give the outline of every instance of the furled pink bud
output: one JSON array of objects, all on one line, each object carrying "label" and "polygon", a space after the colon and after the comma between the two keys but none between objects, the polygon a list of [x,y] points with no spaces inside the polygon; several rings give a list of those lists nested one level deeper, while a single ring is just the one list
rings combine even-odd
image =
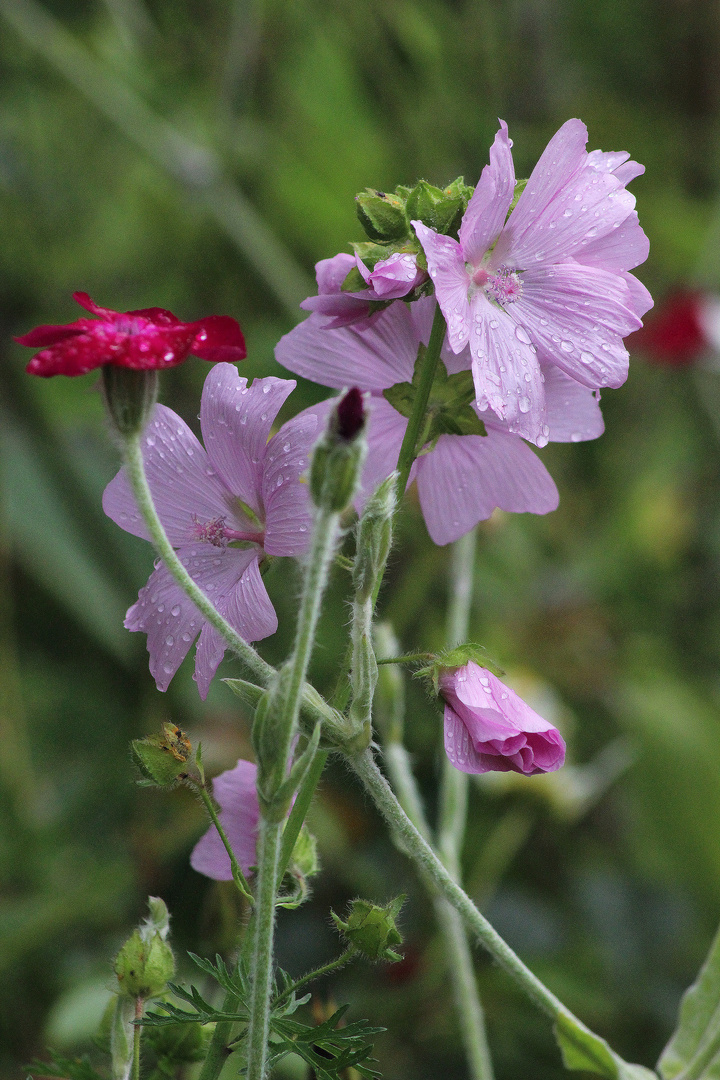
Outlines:
[{"label": "furled pink bud", "polygon": [[361,391],[356,387],[347,391],[340,400],[337,407],[337,434],[346,441],[353,439],[361,430],[365,422],[365,414],[363,397]]},{"label": "furled pink bud", "polygon": [[468,773],[484,773],[490,771],[515,771],[526,775],[557,770],[564,764],[565,744],[558,730],[543,719],[512,690],[488,670],[471,661],[461,667],[441,669],[439,680],[440,696],[445,700],[444,723],[444,742],[446,752],[452,764],[461,771]]}]

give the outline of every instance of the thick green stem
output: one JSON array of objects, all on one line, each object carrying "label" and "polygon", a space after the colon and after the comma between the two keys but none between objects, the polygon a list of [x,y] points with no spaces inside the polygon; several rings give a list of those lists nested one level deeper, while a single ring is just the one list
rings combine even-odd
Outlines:
[{"label": "thick green stem", "polygon": [[239,865],[220,820],[211,797],[205,787],[198,785],[196,788],[219,835],[229,857],[234,882],[240,893],[250,904],[254,903],[252,893]]},{"label": "thick green stem", "polygon": [[418,442],[424,424],[426,411],[430,393],[435,376],[446,332],[446,323],[438,304],[435,313],[429,342],[421,367],[412,411],[402,443],[397,464],[398,476],[397,483],[398,503],[402,497],[406,489],[412,465],[420,448]]},{"label": "thick green stem", "polygon": [[[279,882],[282,824],[261,815],[258,844],[258,874],[251,973],[252,982],[248,1036],[248,1080],[266,1080],[272,975],[275,903]],[[289,672],[283,695],[283,713],[278,734],[278,756],[284,763],[289,759],[293,738],[296,731],[302,695],[323,595],[338,536],[340,513],[320,506],[316,511],[310,548],[307,561],[293,653],[288,663]]]},{"label": "thick green stem", "polygon": [[465,925],[538,1008],[554,1020],[562,1014],[574,1023],[585,1027],[526,966],[479,911],[464,891],[454,880],[430,846],[408,818],[377,765],[371,752],[367,751],[348,760],[388,824],[401,841],[403,848],[429,878],[437,890],[460,914]]}]

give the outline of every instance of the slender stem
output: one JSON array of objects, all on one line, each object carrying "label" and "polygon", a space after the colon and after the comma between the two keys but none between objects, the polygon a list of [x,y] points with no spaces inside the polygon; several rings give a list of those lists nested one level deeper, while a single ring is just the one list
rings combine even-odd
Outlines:
[{"label": "slender stem", "polygon": [[239,865],[224,829],[221,823],[213,802],[207,790],[204,786],[197,785],[196,788],[217,831],[229,857],[234,882],[242,896],[252,905],[254,901],[250,888]]},{"label": "slender stem", "polygon": [[[137,1023],[133,1025],[133,1057],[131,1073],[131,1080],[139,1080],[140,1076],[140,1049],[142,1026]],[[140,1020],[142,1016],[144,1005],[143,999],[138,998],[136,1002],[135,1011],[135,1021]]]},{"label": "slender stem", "polygon": [[411,767],[408,753],[404,745],[398,741],[388,741],[383,747],[383,758],[385,762],[400,805],[421,836],[430,844],[431,832],[427,821],[415,778]]},{"label": "slender stem", "polygon": [[416,652],[397,657],[377,659],[377,665],[406,664],[422,662],[430,662],[433,658],[433,654],[424,652]]},{"label": "slender stem", "polygon": [[438,304],[435,313],[429,343],[421,367],[412,411],[400,450],[397,467],[398,472],[397,489],[399,502],[405,491],[412,466],[419,450],[418,441],[424,423],[428,400],[439,361],[446,332],[446,323]]},{"label": "slender stem", "polygon": [[[229,1020],[216,1023],[198,1080],[216,1080],[220,1073],[229,1055],[229,1047],[235,1022]],[[239,1004],[239,998],[231,992],[227,992],[220,1011],[225,1014],[232,1014],[237,1008]],[[246,933],[242,943],[238,965],[246,959],[250,941],[250,934]]]},{"label": "slender stem", "polygon": [[318,750],[303,780],[294,803],[283,832],[278,871],[279,880],[281,880],[290,862],[293,850],[313,797],[314,793],[323,771],[329,754],[328,750]]},{"label": "slender stem", "polygon": [[371,752],[367,751],[348,760],[390,827],[400,838],[404,848],[410,856],[428,876],[438,890],[460,914],[465,924],[479,941],[541,1011],[553,1019],[562,1014],[576,1024],[585,1027],[526,966],[477,909],[465,892],[453,879],[438,857],[406,815],[377,765]]},{"label": "slender stem", "polygon": [[[263,815],[260,820],[258,847],[258,873],[251,975],[252,981],[248,1035],[248,1080],[264,1080],[266,1074],[272,974],[275,902],[279,881],[280,852],[283,823],[270,820]],[[283,698],[283,714],[278,735],[278,757],[287,762],[297,724],[304,685],[322,600],[338,537],[340,513],[323,507],[317,507],[307,561],[293,653],[288,663],[289,674]]]},{"label": "slender stem", "polygon": [[486,1032],[484,1012],[479,994],[467,933],[460,914],[443,897],[436,897],[435,904],[436,914],[448,952],[449,967],[456,1001],[458,1020],[472,1080],[492,1080],[494,1074]]},{"label": "slender stem", "polygon": [[350,945],[344,953],[334,960],[308,973],[304,976],[300,978],[284,991],[272,1004],[276,1007],[280,1005],[299,989],[308,983],[326,975],[346,965],[357,951],[354,946]]}]

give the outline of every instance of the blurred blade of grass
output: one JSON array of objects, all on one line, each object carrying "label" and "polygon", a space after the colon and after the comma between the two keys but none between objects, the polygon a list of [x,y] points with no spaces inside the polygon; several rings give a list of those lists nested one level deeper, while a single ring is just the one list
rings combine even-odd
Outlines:
[{"label": "blurred blade of grass", "polygon": [[127,604],[124,596],[98,563],[93,553],[93,535],[83,536],[70,518],[30,439],[7,413],[0,413],[0,480],[6,492],[8,525],[18,561],[31,578],[36,580],[67,609],[88,633],[122,663],[126,663],[132,651],[131,641],[121,628]]},{"label": "blurred blade of grass", "polygon": [[134,91],[97,61],[64,27],[61,22],[34,0],[0,0],[0,12],[26,43],[36,50],[61,73],[101,112],[106,116],[133,142],[204,204],[219,225],[270,288],[281,305],[296,320],[298,303],[315,288],[293,256],[277,238],[262,217],[241,191],[223,175],[223,164],[213,151],[192,141],[165,119],[156,115]]}]

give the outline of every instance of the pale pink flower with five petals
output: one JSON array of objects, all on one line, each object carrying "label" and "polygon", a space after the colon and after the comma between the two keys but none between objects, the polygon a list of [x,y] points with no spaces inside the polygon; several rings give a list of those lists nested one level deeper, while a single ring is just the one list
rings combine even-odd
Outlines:
[{"label": "pale pink flower with five petals", "polygon": [[[158,404],[143,434],[142,448],[148,480],[160,519],[184,566],[229,624],[247,641],[257,641],[276,632],[277,618],[260,575],[259,564],[264,555],[297,556],[304,552],[309,538],[310,515],[307,486],[300,482],[316,432],[317,419],[309,414],[289,421],[267,442],[277,412],[296,385],[294,381],[274,378],[256,379],[250,386],[233,365],[217,365],[204,381],[200,417],[205,449],[182,419],[166,407]],[[210,683],[224,655],[225,645],[219,633],[209,625],[162,564],[158,565],[127,614],[125,624],[129,630],[146,632],[151,671],[159,690],[165,690],[199,633],[194,675],[202,698],[206,697]],[[122,529],[149,540],[123,469],[105,489],[103,509]]]},{"label": "pale pink flower with five petals", "polygon": [[[373,309],[373,302],[385,302],[406,296],[427,279],[427,274],[417,267],[415,254],[396,253],[376,263],[371,271],[359,257],[341,253],[331,258],[319,261],[316,265],[317,295],[309,297],[301,303],[300,307],[311,312],[320,325],[328,329],[336,329],[343,326],[356,325],[360,330],[369,327],[379,313]],[[355,291],[342,291],[342,285],[349,272],[356,268],[367,285],[367,289]]]},{"label": "pale pink flower with five petals", "polygon": [[412,223],[427,255],[428,270],[447,324],[450,347],[458,354],[469,346],[479,409],[492,409],[512,430],[543,446],[547,442],[545,398],[540,362],[555,365],[576,381],[591,388],[620,386],[627,377],[628,355],[621,339],[641,326],[641,317],[653,304],[648,292],[628,271],[646,259],[649,245],[634,211],[635,199],[624,186],[645,170],[623,153],[586,152],[587,130],[581,120],[568,120],[549,142],[506,222],[515,189],[515,174],[506,124],[502,122],[479,182],[464,215],[457,242],[416,221]]}]

